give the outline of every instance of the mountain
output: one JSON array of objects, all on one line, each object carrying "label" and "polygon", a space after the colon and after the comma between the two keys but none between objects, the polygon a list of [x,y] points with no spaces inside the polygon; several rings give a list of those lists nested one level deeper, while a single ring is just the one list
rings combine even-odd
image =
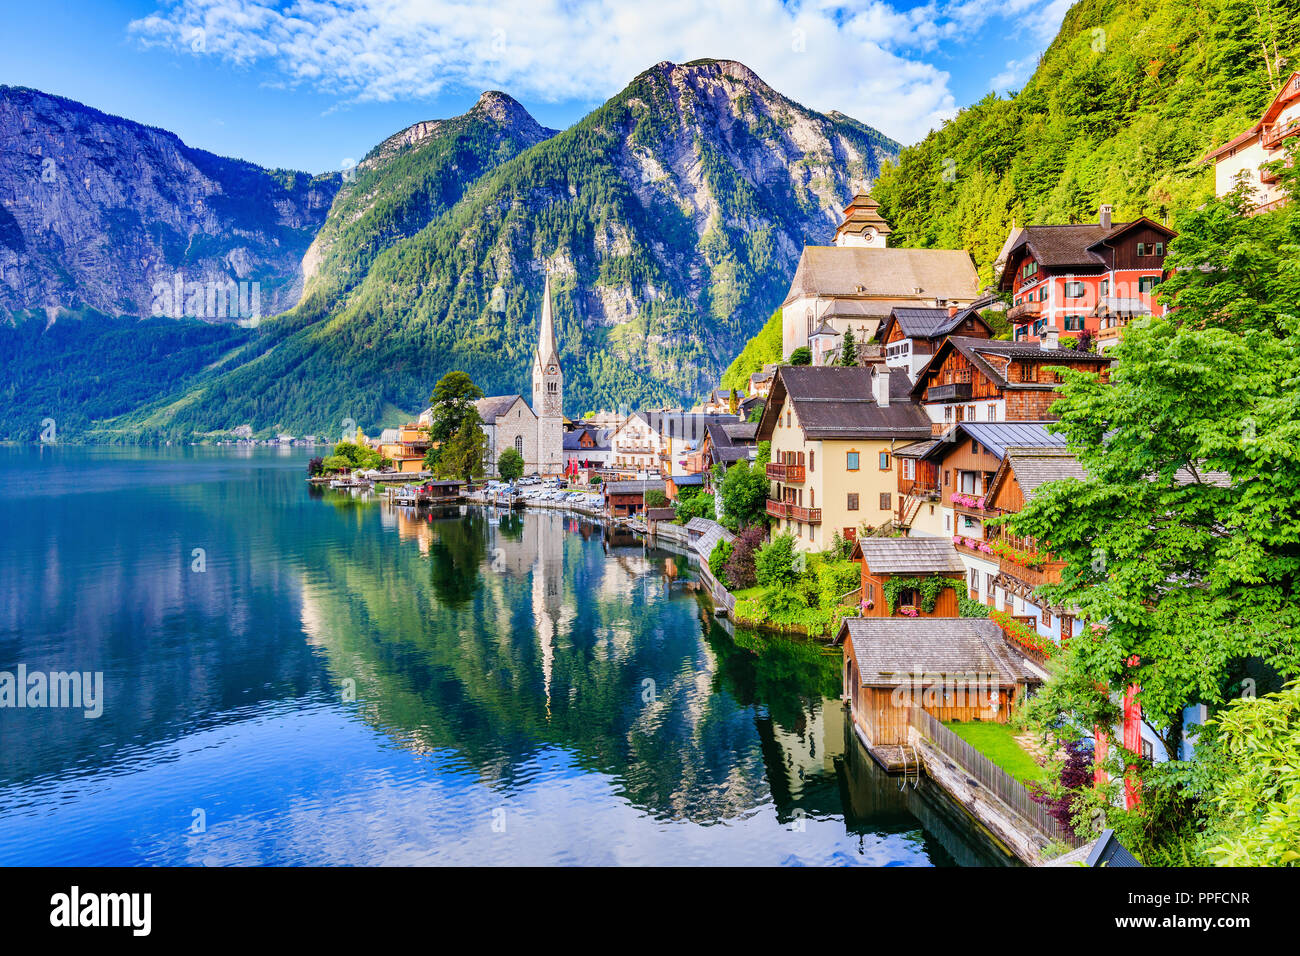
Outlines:
[{"label": "mountain", "polygon": [[988,96],[900,155],[897,163],[882,171],[873,193],[894,230],[890,241],[899,245],[969,249],[986,281],[1011,224],[1091,222],[1101,203],[1112,203],[1117,222],[1143,214],[1176,227],[1180,213],[1197,207],[1214,193],[1213,169],[1199,158],[1254,123],[1282,80],[1300,63],[1300,6],[1247,0],[1081,0],[1068,10],[1059,32],[1025,86],[1012,97]]},{"label": "mountain", "polygon": [[[496,142],[471,118],[448,121],[440,129],[468,129],[472,145],[409,149],[402,136],[377,150],[353,187],[344,189],[308,259],[308,292],[297,308],[263,325],[240,359],[178,394],[104,425],[104,434],[180,435],[213,432],[239,425],[333,434],[344,418],[371,428],[422,407],[438,377],[450,369],[465,369],[488,393],[527,392],[544,276],[550,270],[568,410],[688,401],[716,382],[723,366],[783,297],[804,243],[828,241],[851,192],[872,183],[882,161],[895,155],[899,145],[849,117],[818,114],[779,94],[743,65],[729,61],[657,64],[574,127],[552,136],[505,96],[491,93],[487,105],[501,108],[511,132]],[[388,208],[389,180],[401,178],[413,199]],[[479,163],[488,166],[531,138],[539,140],[469,182]],[[345,206],[370,209],[352,226]],[[467,173],[447,178],[451,165]]]},{"label": "mountain", "polygon": [[[29,89],[0,86],[0,314],[35,309],[95,310],[108,315],[151,316],[159,303],[165,313],[178,297],[156,302],[155,283],[228,281],[248,283],[245,302],[252,306],[252,283],[257,282],[261,314],[273,314],[293,306],[300,299],[302,256],[325,219],[339,182],[338,174],[317,178],[301,172],[270,170],[189,147],[172,134],[100,112],[73,101]],[[185,296],[175,314],[182,314],[189,298]]]}]

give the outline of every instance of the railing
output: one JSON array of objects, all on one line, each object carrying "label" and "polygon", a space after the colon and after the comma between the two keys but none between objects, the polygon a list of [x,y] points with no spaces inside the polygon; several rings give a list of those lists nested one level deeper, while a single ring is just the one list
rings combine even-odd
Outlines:
[{"label": "railing", "polygon": [[920,707],[912,707],[911,712],[911,725],[942,753],[951,759],[1033,828],[1049,839],[1059,841],[1073,847],[1081,846],[1083,841],[1049,814],[1044,806],[1033,801],[1024,785],[1010,775]]},{"label": "railing", "polygon": [[1042,310],[1042,303],[1038,301],[1029,301],[1012,307],[1008,309],[1006,314],[1009,322],[1015,323],[1026,317],[1035,316],[1039,315]]},{"label": "railing", "polygon": [[972,385],[969,381],[939,385],[931,385],[927,391],[927,401],[966,401],[971,398]]},{"label": "railing", "polygon": [[1271,150],[1285,137],[1300,130],[1300,120],[1293,120],[1285,124],[1277,124],[1265,132],[1262,138],[1264,147]]},{"label": "railing", "polygon": [[805,508],[798,506],[790,506],[791,517],[798,521],[814,524],[819,524],[822,520],[822,509],[818,508]]},{"label": "railing", "polygon": [[1032,587],[1048,584],[1060,584],[1060,571],[1063,566],[1063,562],[1044,562],[1039,568],[1031,568],[1018,562],[1004,554],[997,556],[1000,571]]},{"label": "railing", "polygon": [[766,475],[768,479],[790,483],[801,483],[805,481],[806,474],[805,465],[799,464],[775,463],[768,463],[766,467]]},{"label": "railing", "polygon": [[779,518],[787,518],[791,516],[792,505],[788,503],[771,499],[766,500],[766,513],[771,516]]}]

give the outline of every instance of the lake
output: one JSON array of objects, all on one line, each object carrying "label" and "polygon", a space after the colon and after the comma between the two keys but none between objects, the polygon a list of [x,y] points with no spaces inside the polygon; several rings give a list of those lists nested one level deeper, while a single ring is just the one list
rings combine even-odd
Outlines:
[{"label": "lake", "polygon": [[69,707],[0,707],[0,864],[89,865],[569,864],[982,865],[1006,862],[926,780],[915,790],[881,773],[850,735],[839,699],[839,651],[820,644],[736,631],[715,621],[690,585],[695,573],[680,554],[608,539],[599,524],[555,511],[501,518],[478,509],[439,519],[305,484],[305,450],[170,447],[156,450],[43,446],[0,449],[0,673],[102,673],[102,714]]}]

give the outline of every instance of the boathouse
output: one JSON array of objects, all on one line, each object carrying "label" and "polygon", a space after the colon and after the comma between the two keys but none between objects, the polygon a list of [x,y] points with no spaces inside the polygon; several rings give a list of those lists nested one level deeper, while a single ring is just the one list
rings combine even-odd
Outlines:
[{"label": "boathouse", "polygon": [[1037,684],[1046,676],[1006,643],[998,626],[985,618],[849,618],[844,621],[834,641],[844,647],[843,686],[855,730],[864,744],[888,768],[893,764],[888,752],[907,743],[912,707],[919,707],[941,721],[991,721],[1005,723],[1028,685]]},{"label": "boathouse", "polygon": [[954,618],[959,616],[957,594],[965,583],[965,569],[957,550],[944,538],[910,538],[861,537],[856,540],[851,557],[861,568],[860,608],[865,617],[923,617]]},{"label": "boathouse", "polygon": [[608,515],[612,518],[628,518],[644,512],[646,492],[651,491],[665,492],[665,482],[661,480],[624,480],[606,482],[603,487]]}]

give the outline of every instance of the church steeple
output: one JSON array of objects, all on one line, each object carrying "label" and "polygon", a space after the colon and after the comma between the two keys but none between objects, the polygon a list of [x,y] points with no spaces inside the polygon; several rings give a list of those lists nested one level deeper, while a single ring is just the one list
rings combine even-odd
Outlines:
[{"label": "church steeple", "polygon": [[539,338],[536,356],[536,364],[544,369],[553,365],[558,365],[558,351],[556,345],[552,313],[550,288],[549,283],[549,273],[547,273],[544,282],[543,299],[539,333]]}]

